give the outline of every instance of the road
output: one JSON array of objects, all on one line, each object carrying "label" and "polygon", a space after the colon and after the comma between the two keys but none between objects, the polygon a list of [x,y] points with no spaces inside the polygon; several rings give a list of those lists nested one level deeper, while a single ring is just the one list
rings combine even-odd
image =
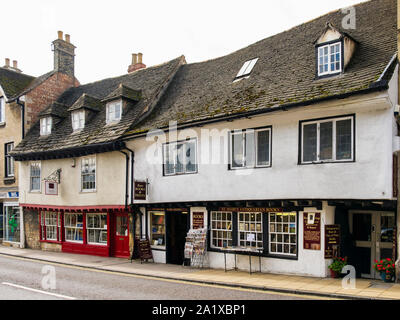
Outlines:
[{"label": "road", "polygon": [[275,293],[258,290],[252,290],[209,285],[194,284],[180,281],[148,279],[150,278],[93,270],[70,266],[50,265],[37,261],[0,256],[0,300],[68,300],[72,299],[85,300],[300,300],[315,299],[311,297]]}]

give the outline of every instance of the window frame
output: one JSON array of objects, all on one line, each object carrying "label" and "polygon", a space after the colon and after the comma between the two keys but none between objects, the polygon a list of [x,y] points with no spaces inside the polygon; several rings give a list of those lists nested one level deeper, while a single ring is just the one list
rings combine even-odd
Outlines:
[{"label": "window frame", "polygon": [[[63,237],[63,225],[64,227],[63,219],[64,215],[60,212],[50,211],[40,211],[39,214],[39,222],[40,238],[40,242],[61,243],[62,243]],[[47,213],[52,214],[56,214],[57,216],[57,225],[50,225],[50,227],[55,227],[57,231],[57,239],[48,239],[47,234],[47,227],[49,226],[46,222],[46,215]]]},{"label": "window frame", "polygon": [[[237,74],[234,79],[234,82],[245,78],[249,78],[257,63],[259,59],[260,58],[256,57],[246,61],[242,66]],[[253,64],[253,66],[248,71],[249,67]]]},{"label": "window frame", "polygon": [[[65,212],[63,215],[63,226],[64,242],[71,243],[81,244],[85,244],[85,233],[86,229],[85,222],[85,214],[82,212]],[[66,222],[66,216],[68,215],[74,215],[79,216],[77,215],[82,215],[82,227],[76,227],[77,223],[78,225],[78,219],[74,227],[68,225],[67,227]],[[82,240],[67,240],[67,234],[66,230],[67,228],[71,229],[75,229],[75,233],[77,229],[78,230],[82,230]]]},{"label": "window frame", "polygon": [[[319,78],[329,77],[337,75],[343,72],[344,72],[344,44],[343,39],[338,39],[327,42],[318,44],[315,48],[316,62],[316,77]],[[340,70],[331,71],[331,64],[332,63],[331,59],[330,48],[336,45],[339,44],[340,46],[339,50],[340,56]],[[319,61],[320,57],[319,50],[323,48],[328,46],[328,70],[329,71],[320,73],[319,67],[320,67]]]},{"label": "window frame", "polygon": [[[37,162],[30,162],[29,165],[29,180],[30,178],[29,187],[30,193],[41,193],[42,182],[41,179],[42,173],[41,166],[41,162],[39,161],[35,161]],[[32,166],[34,165],[38,165],[40,174],[39,176],[32,176]],[[39,178],[39,189],[33,189],[32,186],[32,178]]]},{"label": "window frame", "polygon": [[[301,165],[324,164],[335,163],[347,163],[356,162],[356,117],[354,113],[350,115],[344,115],[314,119],[307,120],[303,120],[299,122],[299,155],[298,164]],[[351,132],[352,136],[351,143],[351,159],[336,160],[336,152],[337,148],[336,139],[336,124],[338,121],[349,120],[350,118],[352,124]],[[303,161],[304,157],[304,125],[317,124],[317,135],[316,150],[317,160],[313,161]],[[332,131],[332,160],[320,160],[320,139],[321,141],[320,132],[320,123],[327,123],[329,122],[333,122]]]},{"label": "window frame", "polygon": [[[245,129],[233,130],[229,133],[228,141],[229,141],[228,149],[229,155],[229,159],[228,170],[232,171],[236,170],[255,169],[272,168],[272,149],[273,133],[272,126],[265,126],[267,127],[249,128]],[[254,131],[255,137],[254,166],[248,166],[244,165],[241,167],[233,167],[233,136],[242,134],[243,137],[242,142],[243,153],[242,158],[243,165],[246,163],[246,134]],[[269,163],[266,165],[258,165],[258,133],[263,131],[269,131]]]},{"label": "window frame", "polygon": [[[268,238],[267,241],[268,251],[268,255],[272,257],[277,257],[296,258],[298,257],[299,249],[300,249],[299,244],[299,211],[284,210],[283,212],[267,212],[267,223],[268,221],[267,230],[267,234]],[[279,214],[279,213],[283,214],[287,213],[289,215],[293,213],[295,214],[295,233],[293,234],[296,238],[296,252],[295,254],[280,252],[272,252],[271,247],[273,243],[271,242],[272,234],[270,228],[271,224],[274,223],[276,224],[278,222],[272,222],[270,216],[272,214]],[[273,233],[277,235],[280,234],[283,236],[285,234],[291,235],[289,231],[288,233],[274,231]],[[279,242],[275,241],[276,244],[280,243],[283,245],[286,243],[283,241]],[[290,217],[288,223],[290,230]],[[281,223],[284,224],[284,222]]]},{"label": "window frame", "polygon": [[[264,228],[263,217],[264,213],[256,210],[253,211],[255,212],[243,212],[239,211],[237,215],[238,226],[237,231],[237,237],[238,235],[237,242],[239,247],[243,247],[247,249],[251,250],[255,252],[263,251],[265,250],[264,243]],[[247,224],[247,220],[241,221],[240,218],[241,215],[252,215],[252,214],[261,216],[261,218],[258,222],[256,217],[255,216],[255,221],[248,221],[249,225],[254,224],[255,228],[255,230],[254,231],[250,230],[241,230],[240,226],[240,222],[241,223]],[[254,234],[256,235],[256,239],[253,241],[249,241],[240,239],[240,234],[242,233],[246,235],[250,234]],[[247,246],[247,243],[247,242],[251,242],[256,244],[256,246],[259,241],[260,242],[257,238],[257,234],[261,234],[261,238],[262,238],[261,242],[262,246],[260,247]],[[261,231],[257,231],[256,228],[256,224],[261,224]],[[246,244],[246,245],[240,245],[243,240]]]},{"label": "window frame", "polygon": [[[197,174],[199,169],[198,158],[198,146],[197,137],[173,142],[163,143],[162,147],[163,167],[163,175],[164,177],[185,175],[196,174]],[[176,165],[177,167],[176,159],[178,155],[174,151],[174,173],[168,174],[166,172],[166,165],[167,167],[166,159],[166,155],[168,151],[169,153],[169,149],[167,150],[168,147],[175,145],[175,150],[177,150],[177,146],[182,144],[184,148],[183,153],[187,150],[185,145],[191,142],[194,142],[195,158],[195,164],[194,164],[196,167],[195,171],[186,171],[186,165],[188,164],[182,164],[183,168],[184,168],[183,172],[176,172]]]},{"label": "window frame", "polygon": [[[71,119],[73,132],[76,132],[84,129],[85,125],[85,111],[83,110],[76,110],[78,111],[73,111],[71,114]],[[81,122],[83,122],[82,124],[81,126]],[[77,118],[74,117],[77,116]],[[82,118],[81,116],[82,114]],[[77,127],[76,125],[77,123]]]},{"label": "window frame", "polygon": [[[108,227],[109,229],[108,220],[108,214],[103,212],[104,213],[99,212],[101,213],[86,213],[84,218],[86,221],[84,232],[86,232],[86,237],[87,241],[85,242],[89,245],[102,246],[108,246],[109,242],[109,236]],[[104,242],[90,242],[89,231],[91,230],[100,230],[100,234],[105,231],[107,235],[107,242],[103,243]],[[105,219],[107,228],[89,227],[89,221],[90,216],[105,216]]]},{"label": "window frame", "polygon": [[[15,177],[15,167],[14,158],[10,155],[9,154],[14,148],[14,142],[10,142],[5,144],[5,158],[4,156],[5,162],[5,178],[11,178]],[[10,145],[12,149],[8,150],[8,148]],[[8,169],[12,168],[12,170],[10,170]]]},{"label": "window frame", "polygon": [[0,96],[0,124],[3,125],[6,123],[5,110],[6,101],[4,96]]},{"label": "window frame", "polygon": [[[121,98],[120,100],[114,101],[107,103],[106,108],[106,124],[114,124],[120,122],[122,118],[123,108],[123,102]],[[115,106],[118,105],[120,106],[120,111],[119,118],[115,118],[116,110]],[[112,113],[110,112],[110,108],[113,107],[114,112]],[[110,119],[110,114],[113,114],[113,117],[111,118]]]},{"label": "window frame", "polygon": [[[83,193],[97,192],[97,158],[95,154],[94,156],[90,156],[81,158],[80,165],[80,191]],[[91,189],[84,189],[83,186],[83,162],[86,160],[91,161],[89,160],[94,159],[94,163],[95,169],[94,176],[95,180],[94,182],[95,186],[95,188]],[[88,176],[90,175],[94,175],[92,173],[87,173],[89,174],[84,174]]]},{"label": "window frame", "polygon": [[[165,211],[161,211],[151,210],[152,211],[148,211],[149,221],[149,226],[150,244],[152,248],[152,249],[165,250],[166,248],[166,213]],[[163,216],[163,223],[161,224],[157,224],[157,226],[163,226],[163,233],[153,232],[153,226],[154,228],[153,221],[153,215],[156,215]],[[153,239],[153,234],[158,234],[163,235],[163,244],[158,244],[156,245],[153,243],[155,239]]]},{"label": "window frame", "polygon": [[[214,249],[220,249],[224,248],[224,246],[220,247],[221,246],[216,246],[213,244],[214,240],[221,240],[222,242],[226,241],[228,245],[227,245],[229,248],[229,241],[231,242],[233,247],[234,241],[234,213],[229,211],[225,211],[214,210],[210,211],[210,219],[208,219],[210,224],[210,247]],[[217,223],[215,224],[222,223],[231,223],[231,227],[230,229],[226,228],[225,229],[219,228],[213,228],[213,222]],[[214,235],[214,231],[217,232],[226,232],[231,234],[231,238],[218,237],[215,239],[213,233]],[[218,214],[230,214],[231,218],[229,221],[228,219],[222,220],[218,220]],[[213,219],[213,213],[217,214],[217,219]]]}]

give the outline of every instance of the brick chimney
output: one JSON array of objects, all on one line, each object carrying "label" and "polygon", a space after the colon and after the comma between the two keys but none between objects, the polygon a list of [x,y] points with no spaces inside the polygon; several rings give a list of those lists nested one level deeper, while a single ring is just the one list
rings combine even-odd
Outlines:
[{"label": "brick chimney", "polygon": [[63,32],[58,30],[58,39],[53,41],[54,61],[54,70],[68,75],[74,78],[74,71],[75,47],[70,41],[70,35],[66,34],[63,40]]},{"label": "brick chimney", "polygon": [[132,54],[132,63],[128,68],[128,73],[131,73],[140,69],[142,69],[146,68],[146,65],[142,63],[143,55],[142,53],[137,53],[139,54]]}]

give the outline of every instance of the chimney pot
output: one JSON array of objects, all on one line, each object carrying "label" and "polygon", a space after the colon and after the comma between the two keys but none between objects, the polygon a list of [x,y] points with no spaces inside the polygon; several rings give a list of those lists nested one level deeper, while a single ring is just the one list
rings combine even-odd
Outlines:
[{"label": "chimney pot", "polygon": [[7,58],[5,60],[5,66],[8,67],[10,66],[10,60],[11,59]]},{"label": "chimney pot", "polygon": [[137,63],[138,60],[137,59],[137,54],[132,54],[132,65],[138,64]]},{"label": "chimney pot", "polygon": [[70,35],[69,34],[65,34],[65,41],[68,43],[70,43]]},{"label": "chimney pot", "polygon": [[142,64],[142,60],[143,54],[142,53],[138,53],[138,63]]},{"label": "chimney pot", "polygon": [[63,40],[63,31],[58,31],[58,39]]},{"label": "chimney pot", "polygon": [[18,69],[18,62],[15,60],[13,60],[13,67],[14,69]]}]

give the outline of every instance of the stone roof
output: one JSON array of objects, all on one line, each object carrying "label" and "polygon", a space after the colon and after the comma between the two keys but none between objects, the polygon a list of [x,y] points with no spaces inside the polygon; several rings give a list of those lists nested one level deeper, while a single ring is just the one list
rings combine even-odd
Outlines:
[{"label": "stone roof", "polygon": [[141,91],[139,90],[132,89],[122,84],[120,84],[117,89],[116,89],[104,99],[103,98],[103,102],[106,102],[122,98],[133,101],[139,101],[141,98]]},{"label": "stone roof", "polygon": [[24,91],[34,80],[35,78],[31,76],[14,71],[4,68],[0,68],[0,84],[8,100]]},{"label": "stone roof", "polygon": [[[356,29],[343,30],[342,21],[345,16],[340,10],[334,11],[284,32],[260,41],[229,55],[208,61],[183,65],[158,106],[149,117],[127,134],[138,135],[154,128],[166,128],[170,120],[176,120],[179,125],[225,118],[229,116],[262,112],[268,112],[280,106],[288,106],[297,104],[306,105],[312,102],[338,96],[349,95],[373,87],[377,89],[386,85],[385,81],[377,82],[397,50],[397,9],[395,0],[372,0],[355,6],[356,12]],[[343,34],[347,35],[357,42],[357,48],[350,62],[342,74],[329,78],[317,79],[315,42],[326,29],[328,22]],[[249,78],[233,82],[237,74],[245,62],[254,58],[259,58]],[[384,78],[389,79],[395,68],[391,67]]]},{"label": "stone roof", "polygon": [[93,97],[85,93],[66,111],[73,111],[81,109],[86,109],[98,112],[102,109],[103,105],[103,104],[100,100]]},{"label": "stone roof", "polygon": [[40,159],[46,154],[92,145],[100,145],[118,140],[145,112],[146,108],[159,98],[159,91],[167,81],[174,77],[180,65],[185,61],[183,56],[161,65],[139,70],[125,75],[71,88],[65,91],[59,98],[56,103],[46,109],[63,106],[65,112],[69,112],[78,106],[84,106],[89,100],[92,107],[95,98],[100,102],[116,90],[122,85],[142,93],[140,101],[130,101],[119,122],[112,125],[106,125],[106,104],[98,104],[99,112],[93,114],[83,130],[74,133],[72,128],[71,117],[66,117],[56,124],[49,136],[40,136],[40,125],[39,121],[35,123],[22,142],[12,151],[16,160],[31,156]]},{"label": "stone roof", "polygon": [[39,113],[39,118],[42,118],[48,116],[54,116],[60,118],[65,118],[67,115],[67,109],[65,105],[57,102],[54,102],[46,108]]}]

